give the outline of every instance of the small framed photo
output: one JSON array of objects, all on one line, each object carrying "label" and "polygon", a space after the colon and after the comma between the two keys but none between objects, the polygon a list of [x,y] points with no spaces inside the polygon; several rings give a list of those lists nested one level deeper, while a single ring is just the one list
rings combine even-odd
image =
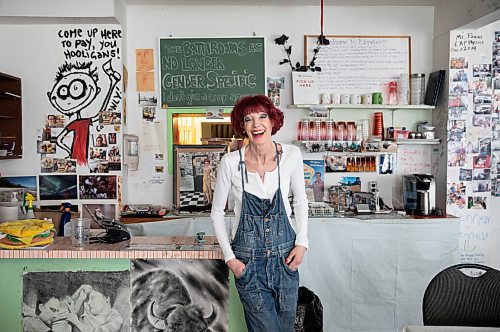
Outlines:
[{"label": "small framed photo", "polygon": [[217,167],[222,157],[227,151],[227,145],[174,145],[174,173],[173,177],[174,181],[174,209],[180,212],[198,212],[209,211],[211,207],[216,178]]}]

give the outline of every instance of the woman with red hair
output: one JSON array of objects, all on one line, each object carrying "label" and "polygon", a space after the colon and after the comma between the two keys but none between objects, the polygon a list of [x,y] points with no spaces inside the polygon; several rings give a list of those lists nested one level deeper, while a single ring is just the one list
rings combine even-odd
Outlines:
[{"label": "woman with red hair", "polygon": [[[298,268],[308,247],[307,230],[308,206],[303,175],[303,162],[299,147],[275,143],[271,138],[283,125],[284,114],[273,105],[272,101],[266,96],[258,95],[241,97],[236,103],[231,114],[231,123],[235,132],[248,138],[248,144],[239,150],[225,155],[220,162],[212,204],[211,216],[215,232],[224,254],[226,264],[235,276],[236,287],[243,305],[248,331],[267,331],[286,332],[293,331],[298,294],[299,281]],[[224,220],[226,201],[230,194],[234,200],[234,211],[236,216],[231,224],[231,234],[228,234]],[[293,193],[293,204],[296,223],[296,232],[290,225],[291,206],[288,198]]]}]

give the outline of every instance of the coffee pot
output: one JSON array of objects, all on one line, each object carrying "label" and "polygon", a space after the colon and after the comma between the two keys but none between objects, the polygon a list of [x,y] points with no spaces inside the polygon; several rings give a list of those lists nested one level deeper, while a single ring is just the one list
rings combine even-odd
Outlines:
[{"label": "coffee pot", "polygon": [[412,174],[403,176],[403,198],[405,211],[409,214],[422,215],[430,215],[435,209],[435,181],[433,175],[429,174]]}]

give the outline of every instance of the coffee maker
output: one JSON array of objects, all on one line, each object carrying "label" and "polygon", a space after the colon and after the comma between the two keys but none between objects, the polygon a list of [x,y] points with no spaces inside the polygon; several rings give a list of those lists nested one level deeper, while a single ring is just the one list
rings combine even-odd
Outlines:
[{"label": "coffee maker", "polygon": [[435,209],[435,181],[433,175],[429,174],[411,174],[403,176],[403,197],[405,212],[411,215],[430,215]]}]

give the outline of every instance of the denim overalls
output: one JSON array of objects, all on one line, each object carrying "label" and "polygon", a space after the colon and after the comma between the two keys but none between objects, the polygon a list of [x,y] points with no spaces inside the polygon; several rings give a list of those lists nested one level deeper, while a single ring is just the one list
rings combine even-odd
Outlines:
[{"label": "denim overalls", "polygon": [[278,173],[278,187],[272,199],[262,199],[245,191],[244,182],[248,180],[246,170],[241,151],[239,167],[242,177],[242,204],[239,224],[232,244],[232,248],[236,258],[246,264],[243,274],[235,280],[237,289],[244,308],[245,318],[249,332],[259,332],[263,331],[276,332],[293,332],[298,297],[299,277],[298,271],[292,271],[284,261],[295,245],[295,232],[289,222],[284,205],[280,185],[280,163],[278,150],[275,142]]}]

